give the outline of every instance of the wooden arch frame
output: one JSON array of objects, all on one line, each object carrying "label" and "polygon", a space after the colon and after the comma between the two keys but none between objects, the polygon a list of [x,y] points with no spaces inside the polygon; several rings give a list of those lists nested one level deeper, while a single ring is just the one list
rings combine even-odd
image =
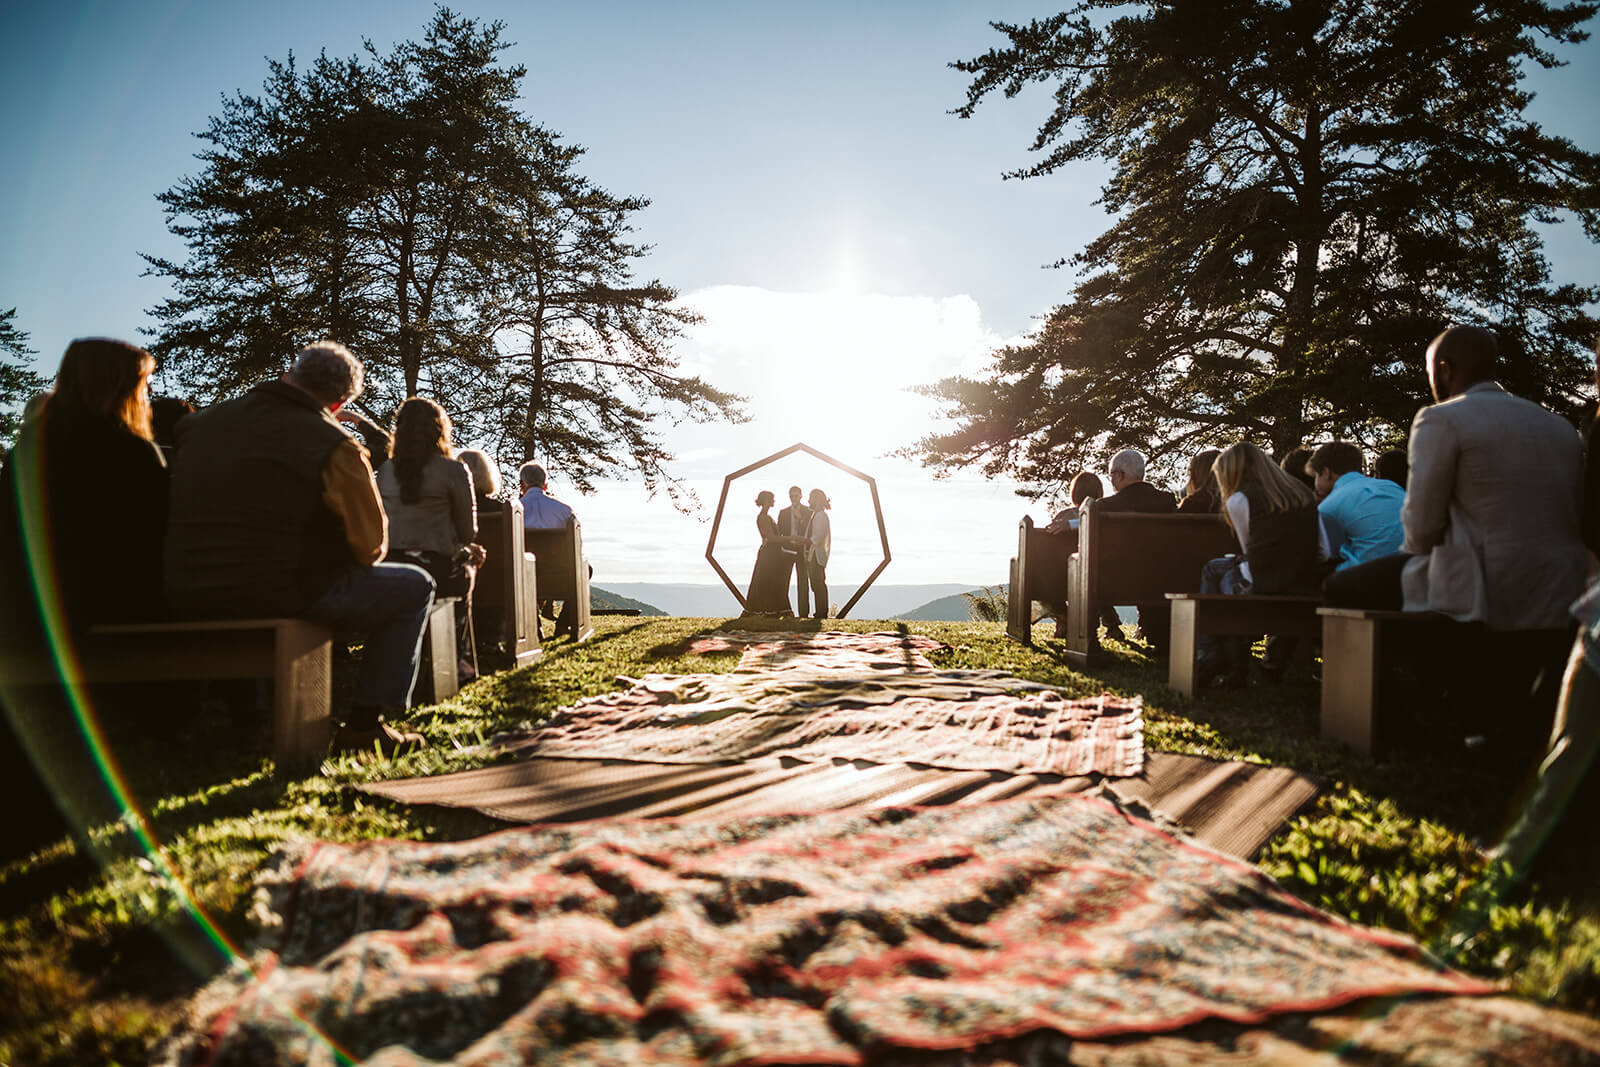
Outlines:
[{"label": "wooden arch frame", "polygon": [[747,607],[746,598],[714,557],[715,545],[729,492],[734,481],[752,472],[797,452],[804,452],[866,483],[870,491],[883,553],[883,558],[839,611],[838,618],[843,619],[892,559],[875,479],[868,475],[803,443],[797,443],[729,474],[725,477],[712,525],[706,551],[706,559],[743,609]]}]

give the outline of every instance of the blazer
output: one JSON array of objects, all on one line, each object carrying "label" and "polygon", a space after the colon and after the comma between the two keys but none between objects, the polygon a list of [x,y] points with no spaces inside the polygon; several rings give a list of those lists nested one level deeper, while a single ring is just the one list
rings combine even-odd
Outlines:
[{"label": "blazer", "polygon": [[[791,505],[780,510],[776,519],[779,536],[803,536],[807,534],[812,512],[806,505]],[[801,556],[798,549],[785,547],[781,550],[787,555],[793,557]]]},{"label": "blazer", "polygon": [[389,542],[391,551],[422,550],[449,557],[461,546],[475,541],[477,534],[476,498],[470,472],[461,461],[440,455],[431,457],[423,468],[418,499],[412,503],[403,502],[393,459],[377,471],[377,483],[389,520]]},{"label": "blazer", "polygon": [[808,562],[814,563],[823,568],[827,566],[831,552],[831,525],[827,512],[823,510],[813,511],[807,534],[809,544],[806,558]]},{"label": "blazer", "polygon": [[1482,621],[1492,630],[1562,629],[1569,624],[1568,607],[1584,590],[1589,555],[1579,535],[1584,450],[1575,428],[1560,417],[1492,382],[1480,382],[1459,395],[1420,410],[1413,420],[1409,448],[1410,476],[1401,515],[1404,536],[1402,551],[1411,556],[1401,576],[1405,611],[1435,610],[1463,621]]}]

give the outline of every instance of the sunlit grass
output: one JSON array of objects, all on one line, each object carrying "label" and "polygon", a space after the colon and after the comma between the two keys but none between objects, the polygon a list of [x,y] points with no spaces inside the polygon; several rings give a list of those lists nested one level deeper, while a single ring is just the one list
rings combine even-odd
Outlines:
[{"label": "sunlit grass", "polygon": [[[1065,665],[1043,625],[1034,650],[1006,640],[1000,623],[910,623],[907,628],[950,645],[931,658],[943,668],[1002,669],[1085,696],[1109,691],[1144,697],[1150,748],[1283,765],[1325,776],[1331,788],[1311,812],[1297,819],[1263,851],[1260,866],[1301,898],[1346,918],[1410,933],[1476,974],[1505,979],[1517,992],[1593,1013],[1600,1008],[1600,887],[1515,888],[1503,895],[1478,845],[1505,817],[1464,768],[1377,763],[1350,755],[1316,737],[1316,688],[1308,679],[1186,703],[1165,687],[1165,669],[1139,646],[1110,643],[1111,661],[1089,677]],[[319,776],[287,782],[274,777],[261,724],[175,726],[202,732],[217,758],[173,766],[174,739],[127,730],[118,749],[169,863],[225,937],[247,945],[255,880],[283,844],[307,838],[448,840],[473,836],[501,825],[472,812],[394,805],[351,788],[362,782],[475,768],[500,758],[480,745],[499,732],[542,720],[559,707],[645,673],[725,672],[737,665],[734,654],[690,655],[686,643],[720,625],[718,620],[601,618],[595,639],[581,646],[556,640],[532,667],[483,678],[446,703],[420,710],[407,724],[431,737],[431,749],[391,762],[330,761]],[[101,859],[93,863],[64,841],[0,873],[0,1064],[140,1063],[181,1012],[188,996],[226,961],[191,919],[184,902],[121,823],[107,823],[88,834]],[[847,621],[837,627],[866,632],[899,624]]]}]

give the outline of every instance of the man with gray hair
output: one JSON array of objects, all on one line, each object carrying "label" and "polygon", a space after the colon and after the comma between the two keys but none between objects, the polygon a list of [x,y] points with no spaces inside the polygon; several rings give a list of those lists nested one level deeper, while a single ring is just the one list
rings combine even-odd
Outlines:
[{"label": "man with gray hair", "polygon": [[323,340],[301,351],[284,377],[182,419],[178,426],[179,451],[173,469],[165,559],[166,596],[173,609],[190,618],[300,617],[327,623],[337,631],[362,635],[365,647],[354,702],[334,735],[335,748],[342,751],[380,750],[389,755],[423,745],[421,735],[400,733],[383,721],[408,707],[419,664],[423,632],[434,594],[434,580],[419,566],[381,562],[387,550],[387,520],[365,450],[336,422],[335,413],[362,391],[363,365],[340,343]]},{"label": "man with gray hair", "polygon": [[525,529],[532,530],[562,529],[575,514],[570,506],[547,495],[547,473],[539,463],[529,462],[522,466],[519,473]]},{"label": "man with gray hair", "polygon": [[[1122,512],[1171,514],[1177,511],[1177,501],[1173,494],[1144,481],[1147,458],[1138,449],[1126,448],[1115,454],[1109,464],[1107,475],[1114,493],[1093,505],[1099,513]],[[1145,639],[1158,653],[1166,650],[1170,635],[1170,607],[1163,603],[1138,605],[1139,627]],[[1102,604],[1099,613],[1111,637],[1126,640],[1114,605]]]}]

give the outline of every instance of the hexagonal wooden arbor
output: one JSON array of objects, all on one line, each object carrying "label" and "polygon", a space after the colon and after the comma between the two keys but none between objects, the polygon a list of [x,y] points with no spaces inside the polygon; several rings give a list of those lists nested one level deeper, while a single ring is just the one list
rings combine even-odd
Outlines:
[{"label": "hexagonal wooden arbor", "polygon": [[706,551],[706,559],[742,607],[747,608],[746,598],[715,558],[714,551],[722,517],[732,483],[743,476],[797,452],[803,452],[865,482],[869,488],[883,552],[883,558],[839,611],[838,618],[844,618],[892,559],[875,479],[868,475],[804,443],[797,443],[791,446],[740,469],[726,476],[713,521]]}]

